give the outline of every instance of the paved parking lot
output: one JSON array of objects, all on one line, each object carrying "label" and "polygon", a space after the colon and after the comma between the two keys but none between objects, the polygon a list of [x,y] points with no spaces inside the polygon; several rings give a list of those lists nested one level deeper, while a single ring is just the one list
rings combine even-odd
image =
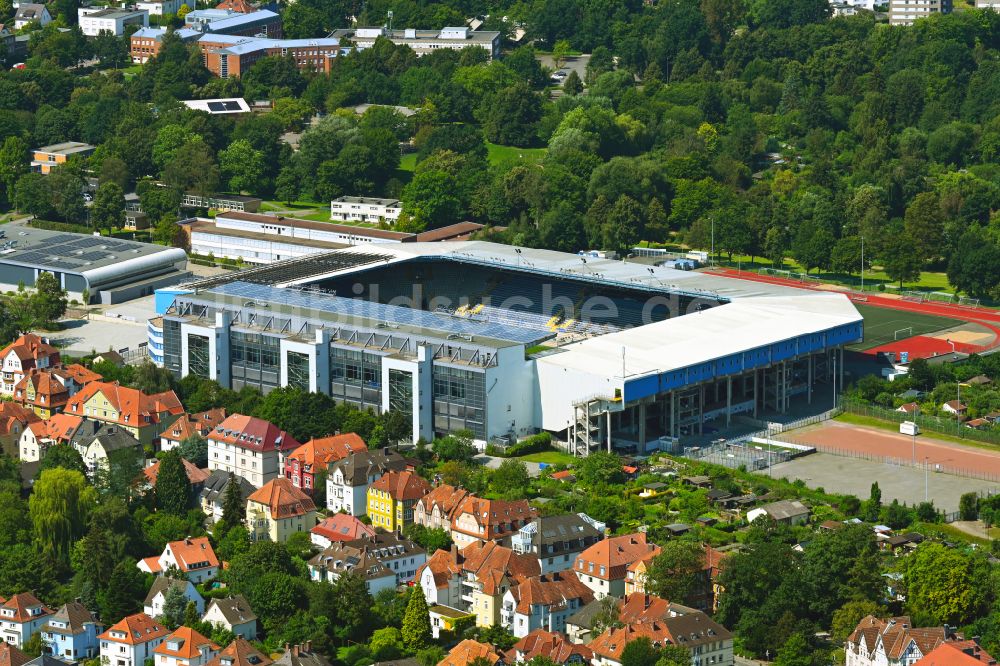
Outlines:
[{"label": "paved parking lot", "polygon": [[776,465],[772,469],[772,475],[777,478],[802,479],[810,488],[822,488],[829,492],[854,495],[862,499],[868,499],[872,482],[877,481],[881,490],[883,504],[895,499],[910,506],[925,500],[925,477],[929,497],[937,508],[949,512],[958,510],[960,496],[965,493],[1000,488],[1000,484],[935,472],[932,467],[926,475],[923,469],[875,462],[823,453],[816,453]]}]

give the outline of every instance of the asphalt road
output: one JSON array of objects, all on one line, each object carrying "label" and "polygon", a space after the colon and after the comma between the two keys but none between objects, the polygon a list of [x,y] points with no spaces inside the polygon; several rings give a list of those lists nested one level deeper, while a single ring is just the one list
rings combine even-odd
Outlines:
[{"label": "asphalt road", "polygon": [[[565,71],[576,71],[582,82],[585,77],[586,66],[590,59],[590,54],[584,54],[579,56],[572,56],[565,58],[561,69]],[[557,69],[554,61],[552,57],[548,55],[539,55],[537,57],[542,66],[550,69],[554,71]]]}]

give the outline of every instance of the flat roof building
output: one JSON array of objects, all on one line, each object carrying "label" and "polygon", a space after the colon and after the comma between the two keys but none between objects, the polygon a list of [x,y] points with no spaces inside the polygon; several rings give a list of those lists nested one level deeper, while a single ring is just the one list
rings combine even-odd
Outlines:
[{"label": "flat roof building", "polygon": [[72,155],[88,156],[94,152],[95,146],[86,143],[70,141],[41,147],[33,150],[31,165],[31,171],[46,174],[50,173],[53,167],[64,165]]},{"label": "flat roof building", "polygon": [[187,257],[183,250],[134,241],[72,233],[51,231],[22,226],[0,234],[0,290],[15,290],[21,284],[32,288],[39,273],[44,271],[53,273],[71,298],[83,300],[83,291],[88,292],[89,302],[111,304],[151,294],[157,289],[188,279],[192,274],[186,270]]},{"label": "flat roof building", "polygon": [[102,32],[109,32],[114,35],[120,37],[124,35],[126,26],[137,25],[144,27],[148,27],[149,12],[144,9],[108,8],[97,7],[79,7],[78,12],[78,20],[82,33],[89,37],[96,37]]},{"label": "flat roof building", "polygon": [[[134,32],[130,38],[130,53],[133,63],[141,64],[158,55],[163,38],[168,30],[160,27],[147,27]],[[172,32],[185,43],[197,39],[203,34],[199,31],[188,28],[181,28]]]},{"label": "flat roof building", "polygon": [[399,199],[377,198],[371,197],[343,196],[331,201],[330,220],[341,221],[368,222],[394,224],[402,210]]},{"label": "flat roof building", "polygon": [[299,39],[277,39],[210,33],[202,36],[198,42],[202,53],[203,63],[208,70],[220,78],[239,78],[259,60],[269,56],[291,57],[299,69],[329,73],[333,59],[339,56],[342,50],[339,39],[331,38]]},{"label": "flat roof building", "polygon": [[379,37],[385,37],[395,44],[408,46],[419,56],[441,49],[451,49],[458,50],[470,46],[477,46],[486,50],[490,59],[500,57],[500,32],[475,31],[465,26],[459,27],[446,27],[440,30],[420,30],[408,28],[401,30],[390,30],[384,27],[366,27],[339,29],[330,34],[333,38],[348,39],[359,49],[371,48]]},{"label": "flat roof building", "polygon": [[282,26],[280,14],[269,10],[259,10],[248,13],[242,13],[231,10],[209,9],[190,11],[185,17],[185,27],[205,33],[216,33],[237,36],[277,38],[282,37]]},{"label": "flat roof building", "polygon": [[889,0],[889,24],[894,25],[912,25],[916,20],[929,17],[939,13],[950,13],[953,8],[953,0]]}]

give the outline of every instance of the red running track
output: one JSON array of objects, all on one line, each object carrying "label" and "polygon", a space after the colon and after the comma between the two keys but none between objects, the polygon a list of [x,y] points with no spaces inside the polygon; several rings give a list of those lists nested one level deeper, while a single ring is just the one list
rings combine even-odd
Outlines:
[{"label": "red running track", "polygon": [[[956,349],[969,353],[986,350],[1000,345],[1000,311],[953,304],[933,302],[913,302],[865,293],[863,304],[901,311],[906,311],[950,318],[981,325],[991,330],[996,336],[991,344],[983,346],[956,343]],[[715,272],[726,277],[773,284],[818,291],[831,291],[828,284],[823,287],[789,279],[746,272],[725,268],[716,268]],[[851,296],[852,292],[839,292]],[[945,343],[949,352],[951,348],[949,344]]]}]

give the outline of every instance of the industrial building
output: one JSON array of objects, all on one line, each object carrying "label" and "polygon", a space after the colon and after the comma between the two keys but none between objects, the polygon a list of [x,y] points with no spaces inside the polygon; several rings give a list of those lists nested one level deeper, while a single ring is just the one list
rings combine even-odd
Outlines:
[{"label": "industrial building", "polygon": [[160,299],[163,364],[178,377],[191,374],[212,378],[235,390],[248,385],[265,392],[286,384],[324,393],[358,406],[401,411],[411,419],[414,440],[466,429],[480,442],[516,439],[542,430],[552,432],[579,456],[612,445],[640,452],[701,440],[743,418],[762,419],[787,413],[793,400],[811,404],[817,385],[842,383],[843,345],[862,339],[862,318],[846,296],[731,279],[708,274],[478,241],[357,246],[192,282]]},{"label": "industrial building", "polygon": [[394,30],[384,27],[364,27],[335,30],[330,36],[339,39],[349,39],[354,46],[359,49],[371,48],[379,37],[385,37],[395,44],[409,46],[418,57],[442,49],[451,49],[458,50],[471,46],[481,47],[487,51],[490,60],[500,56],[500,32],[475,31],[466,26],[446,27],[440,30],[420,30],[414,29]]},{"label": "industrial building", "polygon": [[71,298],[92,303],[113,304],[151,294],[158,288],[175,284],[190,277],[191,273],[186,270],[187,258],[183,250],[134,241],[72,233],[51,231],[22,226],[0,231],[0,290],[15,290],[21,285],[32,288],[40,271],[53,273]]}]

